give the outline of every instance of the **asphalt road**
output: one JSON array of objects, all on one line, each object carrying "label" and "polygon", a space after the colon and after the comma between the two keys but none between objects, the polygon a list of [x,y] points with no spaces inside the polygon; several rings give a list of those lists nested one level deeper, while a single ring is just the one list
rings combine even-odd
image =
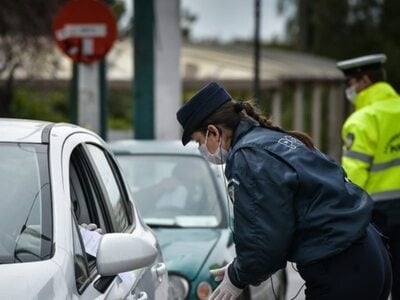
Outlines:
[{"label": "asphalt road", "polygon": [[[289,300],[293,299],[301,287],[304,283],[304,281],[296,271],[295,271],[290,263],[288,263],[286,268],[288,279],[288,287],[286,295],[286,299]],[[303,300],[305,299],[305,295],[304,293],[305,287],[302,287],[301,291],[295,299],[298,300]],[[295,267],[296,267],[294,263],[293,265]]]}]

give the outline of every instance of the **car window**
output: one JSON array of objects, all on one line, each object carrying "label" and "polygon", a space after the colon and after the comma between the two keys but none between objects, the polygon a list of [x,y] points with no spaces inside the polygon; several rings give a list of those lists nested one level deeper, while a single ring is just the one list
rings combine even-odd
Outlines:
[{"label": "car window", "polygon": [[0,263],[28,262],[49,259],[52,252],[52,222],[50,188],[47,152],[47,145],[15,143],[0,143],[0,185],[2,193],[0,204]]},{"label": "car window", "polygon": [[79,224],[85,224],[94,223],[105,232],[111,231],[111,225],[106,220],[106,212],[102,209],[101,205],[103,201],[99,190],[96,186],[96,182],[90,168],[89,160],[86,156],[82,145],[78,145],[73,152],[71,156],[70,167],[70,195],[74,214]]},{"label": "car window", "polygon": [[[92,234],[88,235],[87,230],[91,231],[95,225],[100,232],[94,232],[98,239],[101,233],[113,232],[113,228],[109,213],[105,203],[107,197],[103,194],[103,190],[99,185],[99,179],[96,178],[97,174],[92,165],[91,160],[87,155],[84,144],[77,145],[71,155],[69,172],[70,180],[70,196],[73,215],[72,227],[74,246],[74,256],[75,278],[77,290],[82,293],[95,276],[96,268],[96,254],[95,243],[85,244],[86,238],[94,238]],[[91,229],[87,227],[90,223]]]},{"label": "car window", "polygon": [[80,237],[79,230],[79,226],[77,222],[75,217],[72,221],[73,228],[72,229],[73,236],[74,258],[74,264],[75,278],[77,290],[81,293],[85,286],[85,284],[89,279],[89,269],[87,260],[87,256],[82,242]]},{"label": "car window", "polygon": [[223,216],[218,192],[216,186],[215,177],[206,161],[200,157],[194,156],[164,155],[118,155],[118,159],[130,186],[141,214],[149,225],[175,225],[181,227],[214,227],[219,225]]},{"label": "car window", "polygon": [[129,225],[129,219],[125,205],[127,201],[124,197],[124,193],[121,187],[121,183],[113,169],[104,151],[95,145],[88,144],[87,147],[92,158],[92,162],[96,170],[106,195],[105,199],[108,209],[111,214],[111,220],[114,230],[118,232],[124,232]]}]

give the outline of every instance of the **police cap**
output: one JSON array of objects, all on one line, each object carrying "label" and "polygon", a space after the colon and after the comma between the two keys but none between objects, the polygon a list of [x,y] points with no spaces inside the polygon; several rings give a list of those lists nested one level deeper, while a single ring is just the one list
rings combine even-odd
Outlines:
[{"label": "police cap", "polygon": [[382,65],[386,60],[386,54],[371,54],[373,55],[368,55],[341,61],[337,63],[337,67],[342,70],[347,79],[358,75],[363,73],[367,71],[376,70],[382,69]]},{"label": "police cap", "polygon": [[177,111],[177,119],[183,128],[182,142],[184,146],[191,140],[191,136],[194,131],[198,129],[202,122],[225,103],[232,99],[232,98],[229,94],[222,86],[215,82],[211,82],[205,86],[199,91],[183,106]]}]

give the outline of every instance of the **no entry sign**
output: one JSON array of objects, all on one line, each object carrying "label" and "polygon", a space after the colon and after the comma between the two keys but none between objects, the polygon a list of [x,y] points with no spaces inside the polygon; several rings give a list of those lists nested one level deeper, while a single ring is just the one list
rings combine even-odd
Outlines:
[{"label": "no entry sign", "polygon": [[65,54],[72,58],[76,62],[92,63],[104,57],[106,53],[110,50],[116,38],[116,21],[110,9],[103,2],[96,0],[69,0],[57,13],[53,25],[53,33],[57,44]]}]

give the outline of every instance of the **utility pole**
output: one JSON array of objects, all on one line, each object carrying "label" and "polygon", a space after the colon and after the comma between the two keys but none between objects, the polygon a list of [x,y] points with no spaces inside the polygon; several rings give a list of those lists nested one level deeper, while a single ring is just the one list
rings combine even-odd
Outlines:
[{"label": "utility pole", "polygon": [[255,8],[255,19],[254,42],[254,88],[253,86],[254,92],[254,97],[257,103],[258,103],[259,105],[261,96],[260,79],[260,24],[261,4],[261,0],[254,0]]},{"label": "utility pole", "polygon": [[154,86],[155,82],[154,65],[154,0],[132,0],[134,4],[133,32],[134,50],[134,109],[134,118],[133,122],[134,130],[134,137],[137,139],[154,139],[155,134],[154,127]]}]

